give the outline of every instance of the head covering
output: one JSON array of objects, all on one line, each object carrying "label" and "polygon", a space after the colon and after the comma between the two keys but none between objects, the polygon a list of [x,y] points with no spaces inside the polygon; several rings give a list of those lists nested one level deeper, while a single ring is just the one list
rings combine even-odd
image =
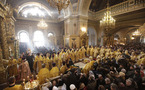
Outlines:
[{"label": "head covering", "polygon": [[94,57],[90,56],[89,59],[92,59]]},{"label": "head covering", "polygon": [[55,85],[52,90],[58,90],[58,89]]},{"label": "head covering", "polygon": [[94,75],[93,71],[89,71],[89,76]]},{"label": "head covering", "polygon": [[125,73],[121,72],[119,72],[119,76],[124,77],[125,75]]},{"label": "head covering", "polygon": [[123,67],[123,69],[121,69],[121,72],[126,73],[126,71]]},{"label": "head covering", "polygon": [[71,90],[74,90],[76,88],[74,84],[71,84],[70,87]]},{"label": "head covering", "polygon": [[81,89],[85,88],[85,84],[83,83],[81,83],[80,88]]}]

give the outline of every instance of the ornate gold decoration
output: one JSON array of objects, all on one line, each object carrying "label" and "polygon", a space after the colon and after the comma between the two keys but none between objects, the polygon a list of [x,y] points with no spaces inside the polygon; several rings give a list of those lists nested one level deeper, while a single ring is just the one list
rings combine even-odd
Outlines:
[{"label": "ornate gold decoration", "polygon": [[104,38],[103,42],[104,40],[104,45],[109,45],[107,46],[112,45],[113,45],[113,41],[112,37],[113,39],[111,32],[110,34],[110,30],[115,28],[115,24],[116,20],[112,17],[109,5],[109,0],[108,0],[107,5],[107,10],[104,14],[104,18],[103,16],[102,20],[100,20],[100,27],[104,28],[105,32],[104,34]]},{"label": "ornate gold decoration", "polygon": [[134,36],[140,36],[141,34],[139,30],[137,30],[131,34]]},{"label": "ornate gold decoration", "polygon": [[102,20],[100,20],[100,26],[105,28],[109,28],[107,29],[111,28],[115,28],[115,24],[116,20],[111,16],[111,10],[110,12],[109,1],[107,4],[107,10],[104,14],[104,18],[103,16]]},{"label": "ornate gold decoration", "polygon": [[58,10],[60,15],[61,10],[64,9],[65,9],[69,6],[70,2],[69,0],[48,0],[48,1],[52,7],[56,7]]}]

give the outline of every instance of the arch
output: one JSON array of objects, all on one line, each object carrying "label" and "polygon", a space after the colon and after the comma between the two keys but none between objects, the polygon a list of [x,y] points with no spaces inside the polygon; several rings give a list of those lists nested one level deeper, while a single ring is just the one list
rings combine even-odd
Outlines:
[{"label": "arch", "polygon": [[39,47],[44,46],[44,41],[45,43],[44,39],[44,35],[42,31],[37,30],[37,31],[34,32],[33,43],[34,41],[34,46]]},{"label": "arch", "polygon": [[93,46],[97,45],[97,34],[95,29],[91,27],[89,27],[88,30],[88,34],[89,38],[88,45],[92,45]]},{"label": "arch", "polygon": [[50,37],[55,36],[53,32],[49,32],[47,36]]},{"label": "arch", "polygon": [[51,48],[55,48],[56,42],[56,38],[54,33],[53,32],[49,32],[48,35],[48,47]]},{"label": "arch", "polygon": [[[36,2],[28,2],[26,3],[25,3],[19,6],[18,11],[19,14],[24,12],[25,11],[24,15],[27,14],[32,14],[32,16],[39,15],[40,16],[44,16],[44,11],[46,15],[52,17],[51,11],[44,5],[40,3]],[[34,12],[35,10],[35,14]],[[24,17],[26,17],[25,15]],[[35,6],[35,7],[34,8],[34,6]],[[30,8],[27,8],[28,7]]]},{"label": "arch", "polygon": [[92,0],[79,0],[79,14],[86,16],[88,16],[88,13],[90,5]]},{"label": "arch", "polygon": [[20,44],[19,42],[19,52],[21,53],[25,52],[24,53],[26,52],[29,45],[29,41],[30,41],[29,37],[29,33],[25,30],[20,30],[17,34],[17,36],[19,40]]},{"label": "arch", "polygon": [[19,42],[23,42],[28,43],[29,41],[29,33],[27,31],[23,30],[22,30],[18,32],[17,36],[19,40]]}]

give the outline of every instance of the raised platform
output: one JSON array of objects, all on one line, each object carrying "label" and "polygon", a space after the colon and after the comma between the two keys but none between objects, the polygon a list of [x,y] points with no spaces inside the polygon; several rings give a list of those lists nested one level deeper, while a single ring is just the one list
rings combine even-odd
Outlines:
[{"label": "raised platform", "polygon": [[79,66],[81,68],[85,68],[83,67],[87,64],[86,63],[85,64],[83,60],[89,60],[88,61],[89,63],[90,59],[89,58],[85,58],[82,60],[79,60],[81,61],[74,64],[75,66]]}]

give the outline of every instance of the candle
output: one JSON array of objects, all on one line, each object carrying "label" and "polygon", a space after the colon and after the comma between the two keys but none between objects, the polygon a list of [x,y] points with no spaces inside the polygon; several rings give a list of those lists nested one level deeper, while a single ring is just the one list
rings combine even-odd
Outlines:
[{"label": "candle", "polygon": [[34,75],[32,75],[32,82],[34,79]]},{"label": "candle", "polygon": [[23,79],[23,84],[25,88],[25,79]]},{"label": "candle", "polygon": [[29,81],[29,76],[27,76],[27,80]]}]

